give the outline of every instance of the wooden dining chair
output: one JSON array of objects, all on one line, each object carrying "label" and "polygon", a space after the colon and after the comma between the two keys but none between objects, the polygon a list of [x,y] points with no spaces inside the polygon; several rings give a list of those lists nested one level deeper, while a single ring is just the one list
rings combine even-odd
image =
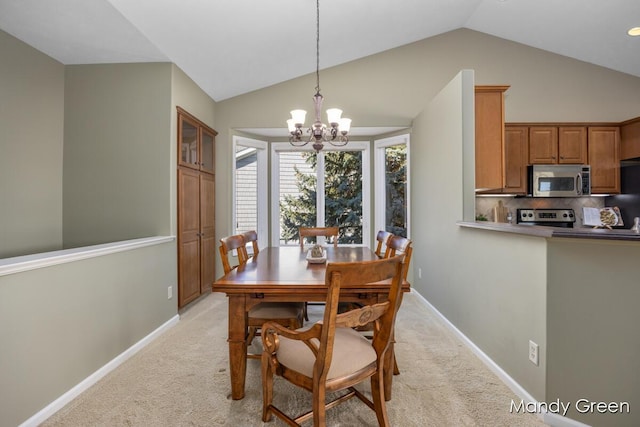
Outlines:
[{"label": "wooden dining chair", "polygon": [[301,250],[304,250],[304,242],[305,238],[316,237],[316,242],[318,236],[322,236],[328,238],[332,238],[333,246],[337,248],[339,233],[339,227],[299,227],[299,236],[300,246]]},{"label": "wooden dining chair", "polygon": [[[263,396],[262,421],[267,422],[275,415],[291,426],[312,418],[314,427],[324,427],[326,423],[326,410],[352,397],[357,397],[375,411],[380,426],[390,426],[386,410],[384,390],[384,364],[389,362],[389,352],[392,341],[395,319],[401,300],[400,296],[402,280],[403,256],[377,260],[346,263],[328,263],[325,280],[328,291],[323,319],[307,329],[291,331],[271,321],[263,326],[262,380]],[[388,300],[341,314],[337,313],[341,286],[355,286],[388,279],[392,281]],[[273,405],[273,390],[274,374],[312,393],[312,410],[293,418]],[[369,340],[352,328],[370,322],[375,322],[377,326],[373,339]],[[372,401],[354,386],[370,378]],[[347,389],[347,393],[328,403],[324,402],[326,394]]]},{"label": "wooden dining chair", "polygon": [[[400,254],[404,255],[404,263],[402,277],[403,281],[406,281],[412,254],[412,242],[410,239],[400,236],[392,235],[387,242],[387,248],[383,257],[388,258],[396,256]],[[394,375],[399,375],[400,371],[394,353],[393,358],[393,365]]]},{"label": "wooden dining chair", "polygon": [[386,252],[386,246],[387,242],[392,235],[393,237],[393,234],[389,232],[383,230],[379,230],[376,237],[377,243],[377,244],[375,252],[378,257],[383,258],[385,253],[384,251],[383,253],[383,247]]},{"label": "wooden dining chair", "polygon": [[412,255],[412,241],[405,237],[400,236],[392,235],[387,243],[387,248],[384,255],[385,258],[393,257],[399,254],[403,254],[405,258],[404,263],[403,280],[406,280]]},{"label": "wooden dining chair", "polygon": [[[226,274],[239,265],[244,264],[247,260],[246,250],[244,250],[245,243],[243,235],[233,235],[220,239],[220,245],[219,249],[224,272]],[[231,264],[229,258],[234,250],[237,252],[237,263]]]},{"label": "wooden dining chair", "polygon": [[245,241],[245,245],[252,244],[252,250],[253,252],[252,256],[256,256],[259,252],[258,241],[257,242],[258,237],[257,233],[254,229],[250,231],[244,232],[243,235]]},{"label": "wooden dining chair", "polygon": [[[259,336],[260,329],[265,322],[269,321],[276,322],[288,328],[294,329],[302,327],[304,319],[305,309],[304,303],[298,302],[261,302],[250,308],[248,314],[247,319],[248,331],[246,339],[247,347],[249,347],[256,336]],[[219,249],[221,254],[223,267],[225,274],[229,273],[233,269],[241,265],[246,264],[249,258],[246,249],[245,234],[239,235],[234,235],[220,239],[221,244]],[[229,255],[232,250],[237,250],[238,264],[232,267],[229,261]],[[247,353],[247,358],[260,359],[260,354]],[[257,247],[257,233],[254,241],[254,257],[258,254]]]}]

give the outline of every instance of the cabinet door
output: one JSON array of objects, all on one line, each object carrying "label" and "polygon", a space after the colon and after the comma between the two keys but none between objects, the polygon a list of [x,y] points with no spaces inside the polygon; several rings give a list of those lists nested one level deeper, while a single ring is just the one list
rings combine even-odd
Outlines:
[{"label": "cabinet door", "polygon": [[553,164],[557,163],[558,151],[558,131],[557,127],[547,127],[538,126],[529,128],[529,164]]},{"label": "cabinet door", "polygon": [[584,126],[573,126],[569,127],[560,127],[558,131],[558,163],[565,164],[586,164],[588,159],[587,152],[587,128]]},{"label": "cabinet door", "polygon": [[215,264],[216,260],[215,255],[216,248],[215,233],[215,179],[214,175],[204,174],[200,174],[200,224],[201,252],[200,269],[201,273],[200,284],[200,294],[211,292],[211,287],[215,278]]},{"label": "cabinet door", "polygon": [[517,194],[525,194],[527,190],[527,170],[528,148],[528,127],[518,126],[507,126],[505,129],[505,143],[504,147],[505,159],[505,167],[504,188],[506,192]]},{"label": "cabinet door", "polygon": [[178,133],[179,153],[178,166],[184,166],[196,169],[200,168],[199,152],[200,153],[198,142],[199,138],[198,124],[183,114],[178,114]]},{"label": "cabinet door", "polygon": [[200,169],[205,172],[214,173],[215,169],[215,153],[214,149],[215,143],[215,133],[205,127],[201,128],[200,147],[200,156],[201,160]]},{"label": "cabinet door", "polygon": [[178,172],[178,274],[178,301],[178,306],[181,307],[199,296],[201,287],[200,262],[201,256],[200,233],[200,209],[199,205],[200,181],[199,172],[179,167]]},{"label": "cabinet door", "polygon": [[476,189],[503,189],[503,159],[502,155],[504,135],[504,111],[503,92],[507,89],[501,87],[497,89],[480,87],[476,87],[475,96],[475,170]]},{"label": "cabinet door", "polygon": [[591,188],[592,194],[615,194],[620,192],[620,132],[619,127],[588,127],[588,162],[591,167]]},{"label": "cabinet door", "polygon": [[621,154],[621,160],[640,158],[640,118],[623,123],[620,129],[621,147],[620,146]]}]

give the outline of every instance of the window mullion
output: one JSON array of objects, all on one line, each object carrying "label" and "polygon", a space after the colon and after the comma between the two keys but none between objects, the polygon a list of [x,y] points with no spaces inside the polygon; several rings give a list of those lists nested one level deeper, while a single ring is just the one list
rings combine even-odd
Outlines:
[{"label": "window mullion", "polygon": [[325,227],[325,159],[324,152],[319,152],[317,156],[317,165],[316,176],[317,180],[316,195],[316,209],[317,215],[316,222],[316,226],[321,227]]}]

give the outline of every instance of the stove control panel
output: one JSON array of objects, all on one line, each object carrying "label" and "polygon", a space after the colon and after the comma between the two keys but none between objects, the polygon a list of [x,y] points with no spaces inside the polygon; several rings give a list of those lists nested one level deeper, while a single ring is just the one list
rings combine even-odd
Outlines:
[{"label": "stove control panel", "polygon": [[576,220],[573,209],[517,209],[517,223],[574,223]]}]

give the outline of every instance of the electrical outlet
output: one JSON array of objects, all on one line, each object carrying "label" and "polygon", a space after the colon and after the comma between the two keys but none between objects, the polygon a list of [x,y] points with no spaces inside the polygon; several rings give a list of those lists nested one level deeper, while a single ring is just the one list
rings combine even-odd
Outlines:
[{"label": "electrical outlet", "polygon": [[422,277],[422,272],[421,268],[418,268],[418,278],[421,279]]},{"label": "electrical outlet", "polygon": [[173,288],[174,287],[170,286],[168,288],[168,299],[171,299],[173,295]]},{"label": "electrical outlet", "polygon": [[538,367],[539,361],[539,345],[534,342],[530,340],[529,341],[529,360]]}]

